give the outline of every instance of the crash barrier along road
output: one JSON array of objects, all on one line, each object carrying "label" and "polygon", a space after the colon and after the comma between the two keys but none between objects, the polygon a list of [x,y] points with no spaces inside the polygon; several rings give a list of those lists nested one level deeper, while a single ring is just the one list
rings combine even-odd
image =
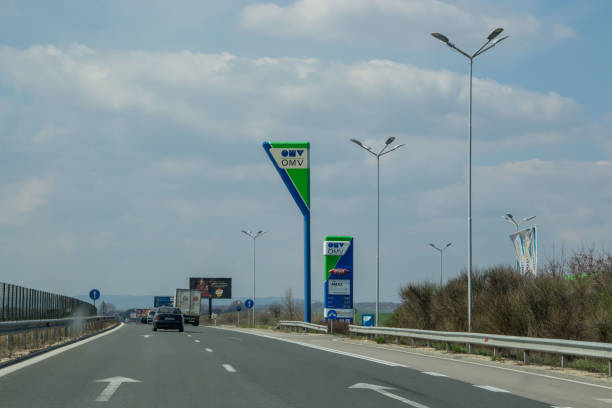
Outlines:
[{"label": "crash barrier along road", "polygon": [[[568,361],[568,356],[575,356],[596,358],[608,361],[608,375],[612,377],[612,344],[606,343],[539,338],[463,332],[450,332],[400,328],[384,327],[367,327],[355,325],[349,325],[349,332],[370,337],[381,336],[396,337],[397,343],[402,338],[416,339],[446,343],[446,348],[450,351],[452,344],[467,344],[469,353],[473,353],[473,346],[492,347],[494,356],[499,356],[502,349],[517,349],[523,351],[523,359],[525,363],[529,363],[529,356],[531,351],[561,355],[561,367],[566,368]],[[280,321],[278,327],[300,327],[304,329],[317,330],[309,327],[305,327],[305,323],[296,321]],[[327,326],[314,325],[320,327],[319,331],[327,332]]]},{"label": "crash barrier along road", "polygon": [[11,358],[25,353],[29,351],[40,350],[52,345],[81,337],[101,331],[116,324],[116,319],[112,316],[92,316],[88,317],[76,317],[57,319],[14,321],[0,322],[0,358]]},{"label": "crash barrier along road", "polygon": [[328,328],[324,325],[320,325],[306,322],[298,321],[279,321],[277,328],[284,327],[297,330],[301,328],[305,330],[305,331],[309,330],[326,333],[328,332]]}]

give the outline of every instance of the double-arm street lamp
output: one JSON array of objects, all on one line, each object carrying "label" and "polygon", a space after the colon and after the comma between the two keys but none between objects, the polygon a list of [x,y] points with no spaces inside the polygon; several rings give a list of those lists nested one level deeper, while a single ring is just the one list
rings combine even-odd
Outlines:
[{"label": "double-arm street lamp", "polygon": [[472,294],[471,288],[472,266],[472,231],[471,200],[472,154],[472,72],[473,60],[477,57],[495,46],[508,37],[508,36],[497,38],[504,28],[497,28],[489,34],[486,41],[474,54],[469,54],[458,48],[444,35],[439,33],[432,33],[432,36],[441,41],[451,48],[469,59],[469,71],[470,75],[469,80],[469,136],[468,159],[468,331],[471,331]]},{"label": "double-arm street lamp", "polygon": [[451,241],[444,246],[445,247],[440,248],[435,245],[436,244],[431,243],[428,245],[440,252],[440,288],[442,288],[443,278],[443,251],[452,245]]},{"label": "double-arm street lamp", "polygon": [[380,261],[379,263],[380,251],[380,157],[393,151],[405,145],[403,144],[397,145],[387,150],[387,149],[394,141],[396,137],[389,137],[385,142],[385,144],[381,150],[377,153],[372,150],[371,147],[363,145],[361,141],[354,139],[349,140],[376,157],[377,161],[377,242],[376,265],[376,293],[375,326],[379,326],[379,269]]},{"label": "double-arm street lamp", "polygon": [[255,311],[256,297],[255,299],[256,291],[255,281],[256,265],[256,239],[266,233],[266,231],[260,230],[258,232],[254,233],[248,230],[242,230],[243,233],[247,235],[253,239],[253,297],[252,318],[253,326],[255,326]]},{"label": "double-arm street lamp", "polygon": [[512,214],[508,213],[503,216],[503,218],[512,223],[516,226],[517,233],[519,231],[520,227],[520,225],[533,219],[537,217],[535,216],[526,217],[521,220],[517,222],[514,218]]}]

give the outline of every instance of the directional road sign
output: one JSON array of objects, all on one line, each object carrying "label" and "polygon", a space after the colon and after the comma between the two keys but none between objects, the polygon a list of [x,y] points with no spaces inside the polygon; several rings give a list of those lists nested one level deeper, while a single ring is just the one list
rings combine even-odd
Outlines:
[{"label": "directional road sign", "polygon": [[236,309],[239,313],[242,309],[243,308],[239,305],[238,306],[237,304]]},{"label": "directional road sign", "polygon": [[331,320],[335,320],[336,319],[338,315],[336,311],[334,310],[329,310],[327,314],[327,318]]},{"label": "directional road sign", "polygon": [[251,299],[247,299],[245,302],[245,304],[246,308],[250,309],[253,308],[254,304],[254,301]]},{"label": "directional road sign", "polygon": [[362,314],[361,322],[362,326],[371,327],[373,327],[375,321],[374,314]]},{"label": "directional road sign", "polygon": [[89,296],[92,300],[96,300],[99,299],[100,295],[100,291],[97,289],[93,289],[89,292]]}]

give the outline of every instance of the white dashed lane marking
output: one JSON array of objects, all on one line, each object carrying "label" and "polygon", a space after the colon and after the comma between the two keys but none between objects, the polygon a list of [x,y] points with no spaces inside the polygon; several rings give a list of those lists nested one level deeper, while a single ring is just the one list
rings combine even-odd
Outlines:
[{"label": "white dashed lane marking", "polygon": [[480,388],[493,392],[510,393],[509,391],[499,388],[491,386],[483,385],[476,385],[474,386]]},{"label": "white dashed lane marking", "polygon": [[231,365],[227,364],[223,364],[224,369],[229,372],[236,372],[236,371]]},{"label": "white dashed lane marking", "polygon": [[447,375],[442,374],[434,372],[421,372],[424,374],[432,376],[443,377],[447,377]]},{"label": "white dashed lane marking", "polygon": [[205,348],[206,351],[209,352],[213,352],[213,350],[209,348]]},{"label": "white dashed lane marking", "polygon": [[194,340],[194,342],[198,343],[201,341],[199,340]]}]

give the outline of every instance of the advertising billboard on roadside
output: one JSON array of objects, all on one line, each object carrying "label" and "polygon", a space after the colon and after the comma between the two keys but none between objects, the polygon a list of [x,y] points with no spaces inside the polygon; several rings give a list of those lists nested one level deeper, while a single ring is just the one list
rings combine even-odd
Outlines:
[{"label": "advertising billboard on roadside", "polygon": [[174,302],[174,296],[154,296],[154,307],[171,306],[173,306]]},{"label": "advertising billboard on roadside", "polygon": [[348,236],[325,236],[323,245],[324,267],[324,320],[327,321],[329,312],[334,311],[338,320],[343,320],[352,323],[354,318],[353,303],[353,238]]},{"label": "advertising billboard on roadside", "polygon": [[195,278],[193,277],[189,279],[189,288],[200,290],[202,298],[225,299],[231,299],[232,278],[211,278],[199,277]]}]

